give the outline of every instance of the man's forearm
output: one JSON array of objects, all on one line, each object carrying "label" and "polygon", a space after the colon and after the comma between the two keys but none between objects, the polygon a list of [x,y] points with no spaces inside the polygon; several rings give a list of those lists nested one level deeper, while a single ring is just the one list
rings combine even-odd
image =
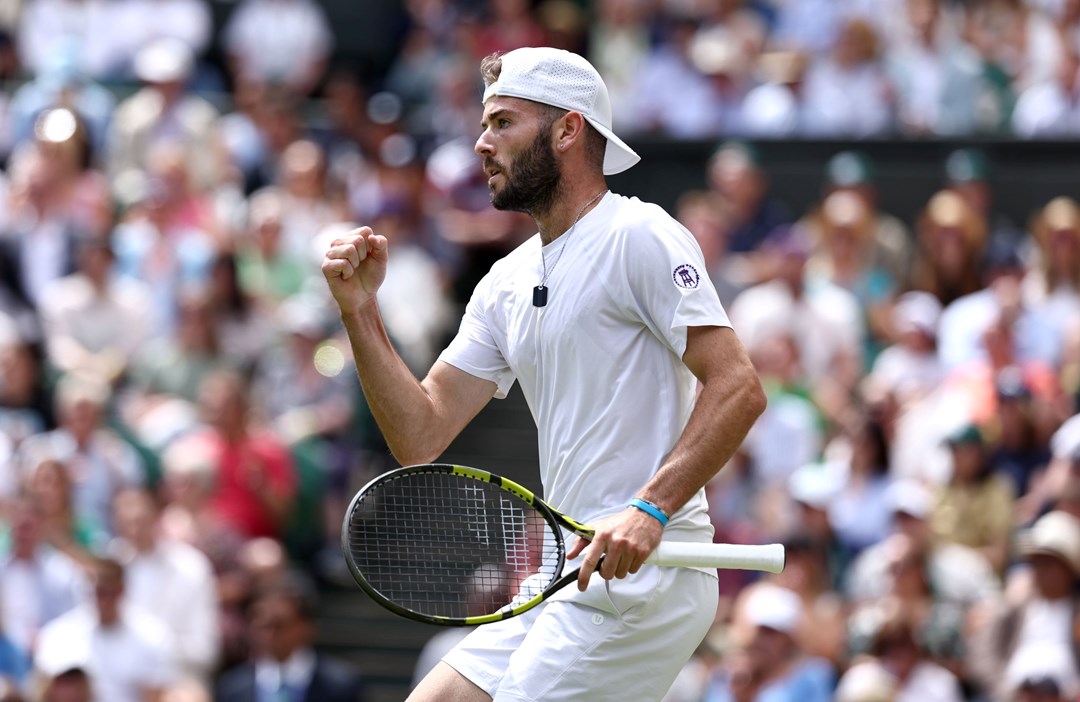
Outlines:
[{"label": "man's forearm", "polygon": [[435,403],[392,346],[375,301],[361,309],[342,313],[341,317],[349,338],[362,388],[369,407],[392,453],[403,464],[431,461],[444,447],[427,446],[427,440],[433,438],[432,427],[437,414]]}]

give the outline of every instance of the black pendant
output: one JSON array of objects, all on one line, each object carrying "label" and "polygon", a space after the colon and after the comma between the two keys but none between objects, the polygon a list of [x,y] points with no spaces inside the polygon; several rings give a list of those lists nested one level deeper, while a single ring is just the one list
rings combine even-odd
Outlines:
[{"label": "black pendant", "polygon": [[547,286],[539,285],[534,287],[533,296],[533,302],[534,306],[539,307],[547,306],[547,295],[548,291]]}]

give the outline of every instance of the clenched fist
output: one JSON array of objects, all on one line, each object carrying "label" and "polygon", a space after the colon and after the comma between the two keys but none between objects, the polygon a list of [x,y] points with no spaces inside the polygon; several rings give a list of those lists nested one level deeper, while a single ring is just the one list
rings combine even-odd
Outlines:
[{"label": "clenched fist", "polygon": [[333,241],[328,249],[321,267],[333,297],[342,311],[352,311],[373,300],[385,277],[388,257],[388,243],[385,237],[377,235],[368,227],[360,227]]}]

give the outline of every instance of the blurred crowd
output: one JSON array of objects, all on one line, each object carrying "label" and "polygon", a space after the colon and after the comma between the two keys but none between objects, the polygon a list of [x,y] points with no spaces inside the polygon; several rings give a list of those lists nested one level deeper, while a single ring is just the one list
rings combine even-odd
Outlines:
[{"label": "blurred crowd", "polygon": [[717,289],[768,390],[770,405],[736,457],[708,488],[719,542],[785,542],[788,567],[778,576],[721,573],[722,605],[715,628],[673,689],[669,701],[1075,700],[1080,692],[1080,417],[1080,203],[1056,191],[1028,219],[1014,222],[994,204],[993,163],[980,150],[959,149],[940,165],[941,188],[913,219],[881,211],[875,162],[857,149],[840,151],[823,166],[818,204],[799,213],[774,196],[755,138],[785,136],[857,138],[986,134],[1059,137],[1076,133],[1080,3],[1072,0],[601,0],[585,5],[563,0],[408,0],[397,53],[380,74],[342,60],[326,10],[312,0],[240,0],[217,27],[209,0],[0,0],[0,696],[0,700],[165,700],[300,699],[304,689],[328,702],[360,699],[358,675],[312,649],[318,586],[347,579],[337,544],[344,504],[357,486],[392,464],[366,406],[318,264],[329,240],[360,222],[390,239],[390,270],[379,297],[389,334],[412,370],[422,374],[449,338],[474,284],[496,260],[534,232],[528,216],[494,211],[472,146],[481,121],[479,58],[493,51],[543,43],[582,51],[606,76],[620,134],[716,140],[700,189],[682,194],[672,212],[698,239]]}]

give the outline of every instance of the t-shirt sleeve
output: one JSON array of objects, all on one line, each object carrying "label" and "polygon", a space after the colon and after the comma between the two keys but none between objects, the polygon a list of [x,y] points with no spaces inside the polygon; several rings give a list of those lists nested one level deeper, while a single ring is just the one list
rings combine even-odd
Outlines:
[{"label": "t-shirt sleeve", "polygon": [[486,301],[490,285],[490,273],[477,286],[468,304],[457,334],[448,346],[440,355],[439,360],[477,377],[494,382],[498,386],[495,395],[497,399],[505,398],[514,384],[515,377],[506,360],[489,325],[486,309]]},{"label": "t-shirt sleeve", "polygon": [[681,358],[686,348],[687,328],[699,326],[732,326],[709,277],[701,250],[689,232],[674,220],[665,221],[627,232],[624,247],[624,261],[630,293],[630,313],[640,319],[674,352]]}]

